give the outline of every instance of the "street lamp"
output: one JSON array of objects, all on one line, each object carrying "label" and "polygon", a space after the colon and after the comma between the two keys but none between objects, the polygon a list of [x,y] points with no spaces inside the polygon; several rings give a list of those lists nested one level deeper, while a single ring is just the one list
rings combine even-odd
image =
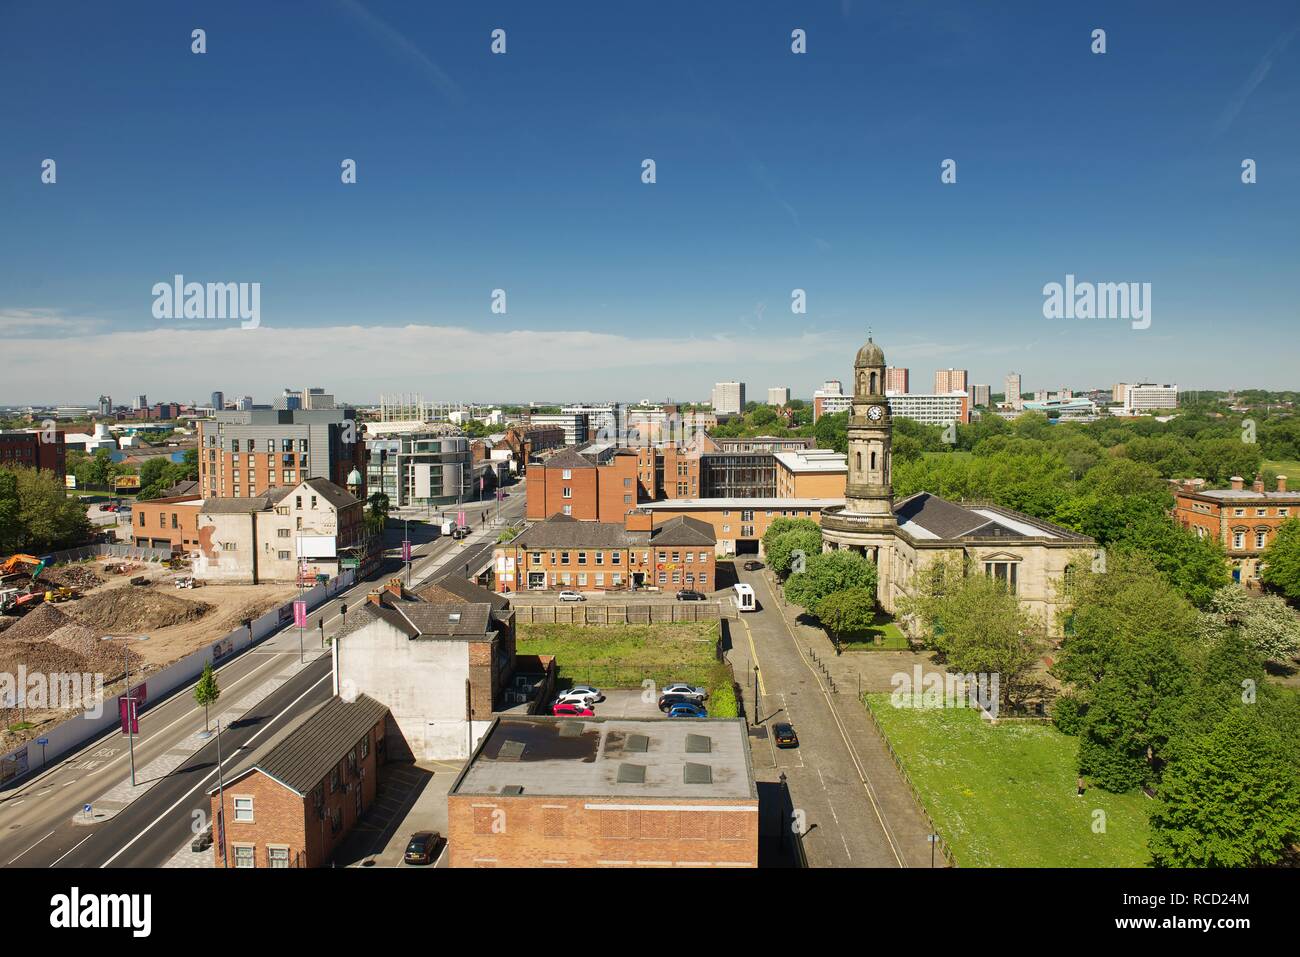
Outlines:
[{"label": "street lamp", "polygon": [[123,697],[126,702],[126,726],[130,756],[131,785],[136,787],[136,772],[133,747],[133,723],[137,720],[137,712],[136,703],[131,691],[130,674],[129,649],[124,643],[129,640],[146,641],[149,636],[134,636],[118,638],[114,636],[104,636],[99,640],[106,641],[123,640],[125,682],[126,686]]}]

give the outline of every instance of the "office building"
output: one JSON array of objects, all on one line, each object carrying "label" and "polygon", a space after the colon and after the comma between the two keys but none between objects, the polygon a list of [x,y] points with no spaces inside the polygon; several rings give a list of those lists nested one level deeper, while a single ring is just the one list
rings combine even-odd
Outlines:
[{"label": "office building", "polygon": [[714,412],[718,414],[739,414],[745,410],[746,400],[746,388],[745,383],[737,381],[717,382],[712,391],[711,405]]},{"label": "office building", "polygon": [[1023,409],[1022,390],[1022,378],[1020,373],[1008,373],[1004,380],[1004,401],[1015,410]]},{"label": "office building", "polygon": [[98,399],[98,412],[100,416],[109,416],[113,414],[113,405],[111,396],[107,395],[101,395]]},{"label": "office building", "polygon": [[1149,411],[1175,409],[1178,404],[1178,388],[1176,384],[1134,383],[1136,384],[1125,384],[1122,401],[1124,414],[1138,414]]},{"label": "office building", "polygon": [[844,394],[841,380],[826,380],[821,389],[815,391],[813,400],[814,414],[814,423],[823,415],[837,414],[851,409],[852,401],[852,396]]},{"label": "office building", "polygon": [[991,385],[973,384],[968,393],[972,407],[983,408],[988,408],[991,404]]},{"label": "office building", "polygon": [[776,407],[783,407],[789,404],[791,397],[791,391],[789,387],[783,386],[769,387],[767,395],[767,404]]},{"label": "office building", "polygon": [[570,446],[588,442],[590,438],[589,430],[590,428],[588,415],[584,412],[531,414],[529,418],[529,424],[535,427],[543,427],[552,426],[559,427],[563,433],[563,444]]},{"label": "office building", "polygon": [[384,491],[392,507],[438,507],[478,499],[471,443],[467,437],[430,431],[368,437],[365,442],[368,454],[366,467],[368,492]]},{"label": "office building", "polygon": [[574,448],[567,448],[545,457],[530,467],[526,491],[526,520],[541,521],[555,514],[562,514],[586,521],[622,522],[624,515],[636,507],[638,499],[638,455],[635,450],[618,447],[610,443],[598,443]]},{"label": "office building", "polygon": [[224,393],[220,391],[214,391],[211,395],[211,405],[214,412],[224,411],[225,404]]},{"label": "office building", "polygon": [[892,416],[910,419],[923,424],[947,426],[953,423],[970,424],[970,397],[964,390],[941,394],[926,394],[918,393],[899,395],[887,395],[887,402]]}]

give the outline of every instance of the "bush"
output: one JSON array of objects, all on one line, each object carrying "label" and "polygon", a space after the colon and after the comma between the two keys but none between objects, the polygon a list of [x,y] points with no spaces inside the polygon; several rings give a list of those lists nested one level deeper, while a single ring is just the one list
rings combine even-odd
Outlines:
[{"label": "bush", "polygon": [[1064,694],[1056,698],[1052,706],[1052,723],[1061,733],[1071,736],[1077,736],[1083,721],[1084,707],[1076,696]]},{"label": "bush", "polygon": [[707,707],[710,717],[721,718],[733,718],[738,717],[738,709],[734,686],[729,674],[725,681],[711,689]]}]

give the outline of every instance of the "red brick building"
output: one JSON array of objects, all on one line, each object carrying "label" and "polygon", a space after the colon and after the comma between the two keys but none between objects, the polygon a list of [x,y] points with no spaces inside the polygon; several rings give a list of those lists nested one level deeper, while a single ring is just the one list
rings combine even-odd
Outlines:
[{"label": "red brick building", "polygon": [[672,517],[656,527],[648,511],[629,512],[624,523],[582,521],[559,514],[530,528],[510,542],[496,546],[494,557],[496,591],[507,593],[522,589],[535,590],[621,591],[636,588],[712,591],[716,588],[715,535],[711,525],[687,516]]},{"label": "red brick building", "polygon": [[1245,488],[1243,477],[1233,476],[1230,489],[1197,489],[1189,483],[1176,491],[1174,514],[1175,520],[1201,537],[1217,540],[1226,551],[1235,579],[1246,585],[1259,580],[1259,556],[1272,541],[1279,525],[1300,515],[1300,491],[1287,489],[1287,476],[1278,475],[1276,490],[1265,490],[1262,478],[1257,476],[1251,488]]},{"label": "red brick building", "polygon": [[335,696],[302,716],[269,740],[217,789],[210,792],[216,867],[277,868],[324,866],[375,798],[379,767],[384,763],[387,708],[363,694],[351,702]]},{"label": "red brick building", "polygon": [[61,484],[66,473],[66,453],[64,433],[56,430],[49,433],[50,442],[42,442],[43,431],[37,430],[21,430],[17,431],[0,431],[0,467],[23,467],[53,472]]},{"label": "red brick building", "polygon": [[540,521],[560,513],[584,521],[621,522],[626,513],[636,508],[639,497],[637,466],[638,458],[635,452],[607,445],[582,449],[564,449],[533,465],[529,471],[527,487],[526,518],[530,521]]},{"label": "red brick building", "polygon": [[175,553],[197,551],[200,546],[198,520],[202,499],[196,494],[134,502],[131,514],[131,540],[134,545],[145,547],[168,547]]},{"label": "red brick building", "polygon": [[758,801],[744,721],[737,719],[670,720],[654,719],[575,719],[509,716],[496,719],[447,794],[449,863],[453,867],[757,867],[758,850]]}]

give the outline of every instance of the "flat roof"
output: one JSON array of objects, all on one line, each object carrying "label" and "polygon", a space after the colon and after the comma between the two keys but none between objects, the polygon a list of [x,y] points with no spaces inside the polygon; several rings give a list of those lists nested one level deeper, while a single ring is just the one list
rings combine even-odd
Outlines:
[{"label": "flat roof", "polygon": [[847,473],[847,455],[832,450],[816,449],[805,449],[796,451],[783,451],[774,453],[775,459],[791,472],[838,472]]},{"label": "flat roof", "polygon": [[512,716],[497,718],[448,793],[466,795],[501,795],[504,788],[522,788],[522,795],[643,799],[652,798],[757,799],[745,724],[742,719],[619,719]]}]

